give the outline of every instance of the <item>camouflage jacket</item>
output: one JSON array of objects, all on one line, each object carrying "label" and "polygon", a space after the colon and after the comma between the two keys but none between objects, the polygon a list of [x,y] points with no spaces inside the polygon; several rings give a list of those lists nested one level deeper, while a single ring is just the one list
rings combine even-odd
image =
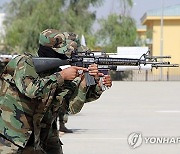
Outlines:
[{"label": "camouflage jacket", "polygon": [[69,102],[68,106],[70,112],[75,113],[79,112],[83,105],[87,101],[91,101],[97,99],[101,94],[101,90],[97,87],[91,87],[88,91],[84,91],[84,90],[80,85],[80,81],[77,77],[70,85],[65,83],[59,73],[53,74],[42,78],[36,73],[30,56],[23,55],[15,58],[10,61],[5,68],[0,78],[0,133],[4,136],[10,141],[24,148],[31,135],[34,131],[35,140],[35,144],[39,145],[40,132],[41,128],[50,129],[54,119],[58,116],[58,112],[59,108],[63,107],[63,103],[66,96],[70,95],[72,97],[68,97],[70,104]]},{"label": "camouflage jacket", "polygon": [[[74,51],[75,50],[80,53],[84,51],[89,51],[91,50],[87,47],[80,44],[80,40],[77,34],[70,32],[62,32],[58,30],[54,29],[47,29],[40,33],[39,40],[39,44],[43,45],[41,46],[46,46],[51,48],[57,52],[61,54],[65,54],[68,57],[70,57],[73,50]],[[101,95],[102,91],[100,87],[98,85],[90,87],[85,96],[83,91],[82,90],[83,88],[81,86],[76,86],[77,88],[74,92],[73,97],[72,95],[73,100],[72,102],[72,99],[68,99],[70,100],[69,106],[70,112],[74,114],[79,112],[81,109],[84,103],[81,102],[80,99],[81,98],[85,99],[86,96],[86,102],[90,102],[96,100]],[[78,85],[79,85],[80,79],[81,78],[77,78],[73,81]]]}]

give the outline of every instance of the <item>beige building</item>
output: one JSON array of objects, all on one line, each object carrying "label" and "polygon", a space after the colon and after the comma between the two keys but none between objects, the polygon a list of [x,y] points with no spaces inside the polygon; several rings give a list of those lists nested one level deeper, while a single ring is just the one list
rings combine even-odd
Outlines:
[{"label": "beige building", "polygon": [[[169,56],[173,57],[169,60],[173,63],[175,63],[180,64],[180,5],[176,5],[174,6],[166,7],[163,9],[163,13],[162,14],[162,9],[158,9],[152,10],[146,12],[141,19],[142,25],[146,26],[146,43],[150,48],[152,52],[152,55],[160,55]],[[178,68],[172,68],[168,69],[163,69],[163,74],[165,77],[163,78],[171,77],[175,76],[180,75],[180,69]],[[141,30],[138,27],[138,32],[137,30],[138,35],[144,39],[145,35],[144,37],[145,32]],[[161,28],[161,19],[163,19],[163,25]],[[159,74],[159,72],[157,72],[153,74]]]},{"label": "beige building", "polygon": [[137,37],[138,35],[136,42],[137,45],[140,46],[146,46],[146,37],[147,39],[146,34],[146,26],[138,26],[137,29]]}]

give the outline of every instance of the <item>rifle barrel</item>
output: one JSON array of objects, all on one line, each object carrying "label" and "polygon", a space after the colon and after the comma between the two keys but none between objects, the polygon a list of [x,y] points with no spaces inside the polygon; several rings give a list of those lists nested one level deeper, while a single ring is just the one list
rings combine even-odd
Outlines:
[{"label": "rifle barrel", "polygon": [[152,67],[157,67],[155,68],[162,67],[179,67],[179,64],[156,64],[152,65]]},{"label": "rifle barrel", "polygon": [[149,59],[156,59],[167,58],[171,58],[171,56],[147,56],[144,58]]},{"label": "rifle barrel", "polygon": [[142,60],[136,59],[122,58],[110,58],[100,57],[96,59],[96,63],[100,65],[123,65],[136,66],[140,64],[138,63]]}]

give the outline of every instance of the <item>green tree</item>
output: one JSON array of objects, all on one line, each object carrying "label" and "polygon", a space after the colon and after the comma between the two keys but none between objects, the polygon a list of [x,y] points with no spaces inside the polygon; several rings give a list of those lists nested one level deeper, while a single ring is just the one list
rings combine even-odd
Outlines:
[{"label": "green tree", "polygon": [[80,0],[37,0],[11,0],[7,5],[5,9],[7,15],[4,23],[6,28],[5,29],[6,34],[5,37],[5,43],[9,46],[17,51],[22,52],[32,52],[37,50],[39,33],[45,29],[50,28],[58,29],[64,31],[74,32],[78,34],[84,34],[86,38],[90,40],[90,44],[93,44],[94,40],[91,35],[91,29],[92,25],[96,18],[95,13],[88,10],[90,6],[99,6],[103,0],[86,0],[88,1]]},{"label": "green tree", "polygon": [[133,0],[119,0],[120,7],[120,11],[119,14],[110,14],[107,19],[101,19],[99,20],[100,28],[97,32],[96,34],[97,36],[97,44],[103,47],[104,50],[108,52],[116,52],[117,48],[117,46],[133,46],[136,38],[136,27],[134,19],[130,17],[129,12],[133,5]]},{"label": "green tree", "polygon": [[100,25],[101,29],[99,30],[98,31],[96,35],[97,35],[98,39],[98,44],[100,44],[106,52],[116,52],[117,48],[117,46],[133,46],[136,38],[136,27],[135,22],[132,18],[128,16],[124,16],[115,14],[110,14],[107,19],[101,19],[100,21]]},{"label": "green tree", "polygon": [[[100,29],[98,30],[96,34],[98,39],[98,44],[107,52],[116,52],[117,48],[117,46],[131,46],[135,44],[136,36],[136,27],[134,19],[131,18],[129,14],[129,11],[133,5],[133,1],[131,0],[120,0],[120,10],[119,15],[117,14],[110,14],[107,19],[100,19],[99,24],[100,22]],[[111,71],[110,73],[113,80],[122,80],[131,76],[131,73],[129,72],[121,72]]]},{"label": "green tree", "polygon": [[129,14],[129,12],[133,5],[133,0],[119,0],[120,6],[120,13],[121,15],[125,15]]},{"label": "green tree", "polygon": [[96,7],[98,7],[103,4],[103,0],[70,0],[66,2],[66,6],[67,6],[64,12],[65,16],[64,17],[64,24],[63,29],[66,31],[71,31],[76,30],[76,34],[77,32],[81,37],[82,33],[85,37],[87,42],[87,46],[91,48],[93,48],[95,45],[95,38],[93,35],[92,27],[96,19],[96,12],[92,12],[88,10],[91,6]]},{"label": "green tree", "polygon": [[38,39],[39,33],[43,30],[47,28],[52,28],[52,24],[54,28],[56,28],[60,21],[58,20],[60,17],[61,12],[59,8],[63,7],[63,1],[56,0],[50,1],[52,0],[38,0],[40,1],[32,0],[13,0],[7,5],[6,10],[6,19],[4,23],[5,25],[5,31],[6,33],[5,38],[5,42],[6,44],[17,52],[32,52],[37,49],[38,43]]}]

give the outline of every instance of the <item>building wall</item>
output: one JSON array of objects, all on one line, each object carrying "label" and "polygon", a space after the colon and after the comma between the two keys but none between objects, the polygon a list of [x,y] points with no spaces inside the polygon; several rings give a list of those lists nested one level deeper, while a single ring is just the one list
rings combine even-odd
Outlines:
[{"label": "building wall", "polygon": [[136,39],[137,43],[136,41],[137,45],[138,46],[146,46],[146,29],[137,29],[137,41]]},{"label": "building wall", "polygon": [[[172,62],[180,64],[180,20],[166,20],[168,21],[164,21],[163,32],[163,55],[170,55],[172,56],[171,61]],[[160,55],[160,42],[161,30],[160,21],[153,21],[153,48],[152,46],[153,54],[156,55]]]},{"label": "building wall", "polygon": [[[170,59],[171,63],[175,63],[180,64],[180,20],[166,20],[164,21],[163,32],[163,55],[165,56],[167,56],[165,55],[173,57]],[[160,55],[160,47],[161,41],[160,43],[161,32],[161,28],[160,21],[157,20],[153,21],[153,39],[152,37],[153,42],[152,47],[153,55]],[[170,69],[170,74],[177,74],[180,72],[178,71],[171,71],[175,69]],[[164,69],[163,73],[166,74],[168,70]],[[177,67],[176,70],[179,70]]]},{"label": "building wall", "polygon": [[[172,63],[180,64],[180,18],[176,18],[178,17],[174,18],[166,18],[164,19],[163,30],[163,55],[166,56],[170,56],[172,57],[169,61]],[[152,31],[152,46],[151,44],[152,55],[156,56],[161,54],[160,52],[161,48],[160,47],[161,43],[160,38],[161,40],[161,23],[160,18],[158,18],[156,19],[148,17],[150,18],[147,21],[146,19],[144,23],[147,27],[147,32],[148,30]],[[172,68],[166,69],[168,68],[163,68],[163,75],[167,75],[168,74],[173,76],[174,75],[180,75],[180,68]],[[151,73],[156,75],[160,73],[161,72],[155,71],[151,71],[153,72]],[[168,60],[167,58],[166,60]]]},{"label": "building wall", "polygon": [[146,30],[143,30],[139,29],[138,28],[137,33],[140,39],[145,40],[146,38]]}]

